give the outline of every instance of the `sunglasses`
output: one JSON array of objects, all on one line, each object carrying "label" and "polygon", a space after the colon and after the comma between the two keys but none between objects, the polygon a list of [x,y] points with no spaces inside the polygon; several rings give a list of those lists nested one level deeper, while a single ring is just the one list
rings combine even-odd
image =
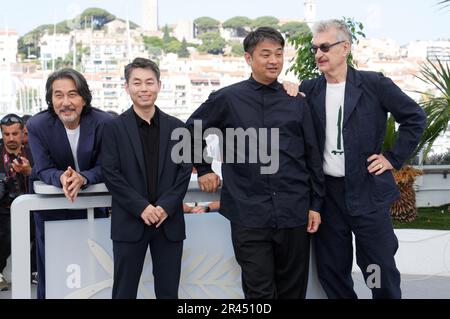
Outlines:
[{"label": "sunglasses", "polygon": [[16,124],[16,123],[23,124],[23,123],[22,119],[16,116],[6,116],[2,118],[0,122],[1,125]]},{"label": "sunglasses", "polygon": [[346,41],[339,41],[332,44],[324,43],[318,46],[316,45],[311,45],[310,49],[311,53],[316,54],[319,48],[323,53],[324,53],[328,52],[332,47],[338,44],[345,42]]}]

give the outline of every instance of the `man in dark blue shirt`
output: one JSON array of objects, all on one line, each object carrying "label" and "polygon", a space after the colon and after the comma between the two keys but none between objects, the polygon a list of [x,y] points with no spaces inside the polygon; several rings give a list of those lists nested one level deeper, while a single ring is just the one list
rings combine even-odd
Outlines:
[{"label": "man in dark blue shirt", "polygon": [[[201,120],[202,130],[216,128],[225,135],[225,149],[223,153],[223,183],[220,212],[231,222],[232,240],[236,258],[242,270],[242,281],[245,298],[304,298],[306,294],[309,258],[309,233],[316,232],[320,223],[320,211],[324,193],[322,164],[309,108],[303,98],[288,96],[277,79],[283,67],[284,40],[280,33],[272,28],[262,27],[250,33],[244,40],[245,59],[253,71],[249,79],[214,92],[192,115],[186,124],[195,131],[197,120]],[[209,164],[196,162],[200,186],[203,191],[215,191],[219,183],[218,177],[213,173]]]}]

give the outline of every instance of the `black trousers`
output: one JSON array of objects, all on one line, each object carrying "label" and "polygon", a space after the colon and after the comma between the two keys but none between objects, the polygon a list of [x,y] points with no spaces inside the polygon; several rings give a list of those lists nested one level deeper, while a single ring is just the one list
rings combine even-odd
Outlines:
[{"label": "black trousers", "polygon": [[[3,271],[7,264],[7,260],[11,253],[11,219],[10,214],[0,214],[0,273]],[[35,272],[37,268],[36,263],[36,256],[35,233],[35,228],[33,227],[34,223],[32,214],[30,214],[30,232],[31,250],[30,254],[31,272]]]},{"label": "black trousers", "polygon": [[282,229],[265,228],[261,229],[244,227],[231,222],[232,241],[236,259],[242,270],[242,281],[243,291],[246,299],[305,299],[308,279],[310,247],[309,235],[306,230],[306,225],[294,228]]},{"label": "black trousers", "polygon": [[377,210],[369,214],[352,216],[346,207],[345,196],[345,179],[326,176],[326,196],[321,217],[322,222],[315,236],[315,246],[318,277],[329,299],[353,299],[358,298],[353,288],[353,282],[351,274],[353,259],[352,232],[355,237],[357,263],[361,270],[366,282],[371,289],[373,298],[401,298],[400,281],[400,274],[396,266],[394,256],[398,248],[398,241],[394,233],[390,213],[388,208]]},{"label": "black trousers", "polygon": [[168,240],[162,227],[148,226],[141,240],[134,242],[125,242],[113,241],[114,269],[114,279],[112,295],[112,299],[136,299],[140,279],[148,246],[149,246],[152,260],[155,293],[157,299],[178,299],[178,293],[181,271],[181,263],[183,247],[183,241],[172,242]]}]

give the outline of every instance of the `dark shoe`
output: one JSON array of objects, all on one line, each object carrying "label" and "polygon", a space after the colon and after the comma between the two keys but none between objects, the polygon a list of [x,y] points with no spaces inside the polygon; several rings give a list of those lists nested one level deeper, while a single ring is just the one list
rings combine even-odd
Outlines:
[{"label": "dark shoe", "polygon": [[0,291],[4,291],[9,290],[9,284],[4,277],[2,273],[0,273]]}]

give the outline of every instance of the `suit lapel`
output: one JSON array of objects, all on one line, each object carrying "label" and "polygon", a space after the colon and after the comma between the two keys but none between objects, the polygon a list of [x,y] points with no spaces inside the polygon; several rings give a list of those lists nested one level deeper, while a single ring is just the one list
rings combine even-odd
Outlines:
[{"label": "suit lapel", "polygon": [[322,127],[320,128],[324,131],[325,131],[326,125],[326,108],[325,110],[326,104],[326,82],[324,76],[322,75],[319,79],[319,81],[315,89],[313,94],[315,98],[311,100],[313,104],[312,107],[314,111],[319,119]]},{"label": "suit lapel", "polygon": [[94,136],[93,138],[95,128],[92,122],[92,116],[86,115],[81,117],[80,124],[80,133],[78,146],[77,153],[77,158],[80,170],[84,170],[89,169],[90,160],[92,153],[94,149]]},{"label": "suit lapel", "polygon": [[[133,148],[140,168],[143,176],[145,176],[146,172],[144,161],[144,157],[143,152],[140,135],[139,134],[135,116],[132,107],[126,111],[123,115],[123,119],[125,130],[127,133],[131,144]],[[146,178],[143,179],[147,182]]]},{"label": "suit lapel", "polygon": [[344,109],[344,114],[343,127],[345,127],[346,123],[350,117],[356,106],[361,96],[362,91],[359,87],[361,83],[360,75],[356,71],[354,68],[348,67],[345,92]]},{"label": "suit lapel", "polygon": [[164,164],[166,160],[167,145],[169,144],[170,140],[170,129],[168,121],[168,117],[165,113],[160,110],[159,111],[160,116],[159,120],[160,126],[159,143],[159,147],[158,170],[158,181],[161,181],[162,171],[163,173]]}]

